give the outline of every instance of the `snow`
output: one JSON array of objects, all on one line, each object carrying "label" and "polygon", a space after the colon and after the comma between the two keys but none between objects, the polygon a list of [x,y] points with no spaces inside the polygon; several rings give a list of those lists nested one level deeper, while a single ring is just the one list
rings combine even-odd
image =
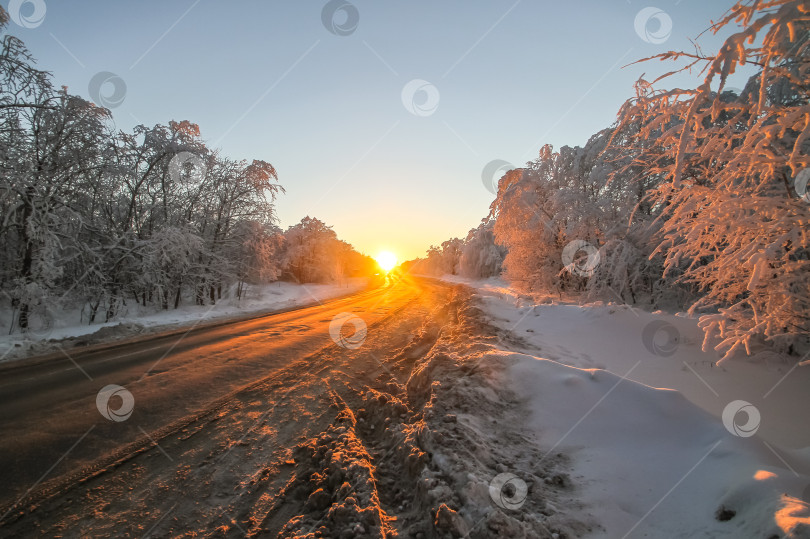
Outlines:
[{"label": "snow", "polygon": [[[298,284],[281,281],[265,285],[251,286],[241,300],[237,299],[232,290],[225,293],[223,298],[213,306],[181,305],[178,309],[158,310],[153,305],[145,308],[131,301],[125,313],[112,322],[89,325],[81,322],[81,309],[77,306],[54,315],[56,322],[47,330],[32,336],[13,334],[0,337],[0,361],[20,359],[32,354],[42,353],[47,350],[46,340],[58,340],[94,334],[103,328],[113,328],[106,333],[114,337],[118,335],[122,338],[135,327],[138,332],[144,329],[168,329],[205,322],[222,321],[266,312],[318,303],[324,300],[356,292],[366,287],[369,282],[364,278],[347,279],[338,284]],[[7,328],[10,324],[11,311],[5,303],[0,311],[0,323]]]},{"label": "snow", "polygon": [[[783,358],[764,352],[751,360],[734,359],[717,366],[718,354],[701,351],[702,334],[696,319],[682,314],[649,313],[622,305],[549,303],[537,305],[496,278],[475,282],[452,276],[444,279],[473,286],[491,323],[522,338],[523,343],[505,342],[487,359],[509,365],[503,383],[518,393],[531,409],[525,425],[534,432],[545,456],[562,452],[573,457],[573,476],[588,510],[604,528],[606,537],[810,537],[810,434],[805,416],[810,404],[810,369],[789,365]],[[759,411],[760,423],[749,423],[746,413],[730,414],[729,429],[723,424],[723,410],[734,401],[746,401]],[[718,521],[716,513],[721,507],[737,512],[729,521]],[[734,427],[752,427],[753,436],[744,437],[733,434]],[[668,328],[651,339],[649,328]]]},{"label": "snow", "polygon": [[[582,497],[611,537],[619,537],[632,532],[633,536],[680,537],[765,537],[778,532],[772,516],[783,506],[779,494],[786,492],[799,499],[808,483],[808,476],[795,476],[781,465],[759,440],[734,436],[715,418],[692,404],[676,391],[651,388],[605,371],[580,369],[532,356],[515,355],[510,370],[510,385],[528,399],[532,414],[528,422],[549,452],[564,450],[574,456],[576,476],[584,485]],[[721,505],[740,514],[742,518],[720,523],[714,514]],[[761,480],[754,478],[761,470],[771,473]],[[804,516],[810,524],[810,513],[805,506]]]}]

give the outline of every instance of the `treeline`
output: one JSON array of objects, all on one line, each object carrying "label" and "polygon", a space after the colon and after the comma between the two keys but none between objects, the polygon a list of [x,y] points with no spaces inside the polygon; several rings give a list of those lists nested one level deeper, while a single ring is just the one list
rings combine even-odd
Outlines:
[{"label": "treeline", "polygon": [[507,249],[496,242],[494,231],[495,219],[485,219],[478,228],[470,230],[465,239],[453,238],[444,242],[439,246],[431,246],[425,258],[407,262],[402,266],[405,270],[436,275],[460,275],[471,278],[482,278],[499,275],[502,270],[504,258],[507,254]]},{"label": "treeline", "polygon": [[[502,177],[488,218],[464,240],[454,239],[432,249],[419,265],[424,271],[480,277],[500,274],[521,290],[683,309],[700,314],[706,342],[727,355],[765,340],[786,353],[799,354],[807,350],[810,333],[810,195],[807,191],[810,139],[810,6],[807,1],[777,0],[769,2],[739,2],[711,27],[714,33],[734,23],[741,26],[714,55],[669,52],[652,58],[688,61],[682,69],[701,69],[705,78],[697,89],[659,90],[643,79],[636,84],[636,95],[620,109],[615,125],[591,137],[584,147],[542,148],[538,158]],[[726,90],[727,76],[746,65],[759,69],[741,91]]]},{"label": "treeline", "polygon": [[12,330],[50,323],[48,314],[66,305],[82,304],[86,322],[111,321],[127,301],[175,309],[183,302],[214,304],[232,285],[240,296],[246,283],[261,283],[283,278],[305,282],[331,282],[346,276],[374,273],[373,262],[338,239],[331,229],[316,219],[307,218],[284,233],[276,226],[275,199],[282,191],[274,166],[262,160],[236,161],[221,155],[201,141],[198,125],[185,121],[147,127],[139,124],[130,134],[114,130],[110,111],[53,86],[50,74],[38,69],[23,42],[6,32],[8,14],[0,7],[0,116],[0,297],[15,311]]}]

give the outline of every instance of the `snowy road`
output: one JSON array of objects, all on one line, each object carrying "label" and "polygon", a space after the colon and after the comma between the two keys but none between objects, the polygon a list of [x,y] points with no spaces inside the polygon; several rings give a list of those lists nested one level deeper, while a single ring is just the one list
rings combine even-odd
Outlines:
[{"label": "snowy road", "polygon": [[[297,365],[298,373],[303,376],[309,367],[306,357],[324,348],[342,350],[330,338],[329,324],[336,315],[351,311],[371,327],[431,291],[430,302],[441,286],[410,280],[393,287],[373,290],[315,306],[246,321],[216,325],[91,352],[69,351],[47,361],[21,361],[0,368],[0,432],[0,467],[3,471],[2,507],[5,514],[17,500],[35,499],[45,489],[59,490],[93,470],[104,469],[109,463],[138,451],[199,416],[230,401],[229,395],[290,365]],[[98,391],[111,384],[125,387],[132,397],[134,407],[131,416],[122,421],[104,419],[97,405]],[[121,395],[111,397],[110,410],[117,410],[124,404]]]},{"label": "snowy road", "polygon": [[[394,285],[308,308],[194,331],[48,362],[18,362],[0,370],[0,468],[3,478],[0,536],[251,537],[369,537],[570,538],[581,537],[806,537],[809,524],[804,456],[734,434],[720,421],[671,389],[657,389],[591,366],[580,342],[562,342],[569,305],[523,307],[466,287],[409,277]],[[334,320],[348,313],[368,332],[334,334]],[[593,331],[619,315],[609,307],[597,325],[595,307],[578,326]],[[624,320],[625,334],[616,343],[632,343],[633,323]],[[532,320],[532,332],[517,331],[515,320]],[[593,361],[611,362],[610,347],[603,347]],[[571,366],[574,361],[588,361],[586,368]]]},{"label": "snowy road", "polygon": [[[409,277],[385,288],[290,313],[193,332],[179,342],[177,336],[97,354],[82,355],[56,363],[7,369],[3,371],[0,464],[5,485],[0,536],[246,537],[448,537],[580,537],[599,527],[591,518],[584,518],[569,479],[569,464],[564,454],[546,455],[523,426],[526,411],[502,382],[505,365],[486,361],[500,332],[486,323],[468,288]],[[334,342],[330,325],[336,315],[350,313],[367,323],[367,333],[340,333]],[[110,383],[125,386],[127,393],[99,391]],[[511,491],[515,471],[526,490]]]}]

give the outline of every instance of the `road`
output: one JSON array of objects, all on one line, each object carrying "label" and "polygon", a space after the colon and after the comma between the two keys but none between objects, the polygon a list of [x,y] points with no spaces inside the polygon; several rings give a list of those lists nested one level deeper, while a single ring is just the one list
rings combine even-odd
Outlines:
[{"label": "road", "polygon": [[[0,528],[27,529],[32,522],[42,523],[42,512],[29,508],[52,498],[70,500],[72,490],[96,476],[106,480],[121,474],[118,468],[144,452],[152,463],[156,454],[162,457],[160,474],[177,473],[186,445],[182,442],[213,421],[223,424],[226,417],[232,421],[223,443],[232,444],[250,431],[247,425],[267,409],[267,405],[293,393],[292,388],[311,384],[301,399],[317,400],[330,383],[351,385],[356,377],[393,376],[383,359],[412,341],[428,314],[448,303],[449,288],[434,282],[409,277],[388,286],[306,308],[212,327],[192,328],[180,334],[167,335],[96,351],[66,350],[61,359],[22,361],[0,368],[0,467],[3,471]],[[346,312],[357,316],[369,326],[367,341],[357,350],[341,347],[331,337],[329,327],[334,317]],[[96,400],[101,389],[111,384],[124,387],[132,396],[132,414],[120,421],[104,418]],[[318,407],[289,414],[290,440],[302,434],[321,411]],[[72,520],[87,507],[75,507],[53,522],[57,528]],[[113,412],[125,405],[121,396],[113,396],[108,403]],[[136,518],[133,534],[142,533]],[[203,444],[208,451],[215,436]],[[95,533],[93,525],[82,533]],[[149,482],[137,482],[143,488],[148,488]]]}]

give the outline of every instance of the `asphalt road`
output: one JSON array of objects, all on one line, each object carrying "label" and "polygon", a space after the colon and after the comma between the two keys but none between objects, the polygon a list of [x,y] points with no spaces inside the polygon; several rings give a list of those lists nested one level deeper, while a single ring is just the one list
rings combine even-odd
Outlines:
[{"label": "asphalt road", "polygon": [[[0,493],[1,523],[19,513],[20,509],[47,498],[48,492],[64,490],[66,480],[83,481],[95,470],[108,470],[111,464],[133,453],[159,447],[154,441],[214,411],[233,396],[280,369],[299,362],[297,369],[307,370],[306,358],[331,347],[341,351],[329,333],[330,324],[335,317],[349,312],[370,326],[396,316],[401,310],[444,287],[430,281],[408,278],[391,285],[297,310],[208,327],[193,327],[183,332],[141,340],[99,350],[72,349],[46,361],[34,359],[19,361],[0,368],[0,466],[3,488]],[[114,383],[127,391],[110,396],[106,405],[97,403],[101,389]],[[343,334],[351,333],[351,323]]]}]

